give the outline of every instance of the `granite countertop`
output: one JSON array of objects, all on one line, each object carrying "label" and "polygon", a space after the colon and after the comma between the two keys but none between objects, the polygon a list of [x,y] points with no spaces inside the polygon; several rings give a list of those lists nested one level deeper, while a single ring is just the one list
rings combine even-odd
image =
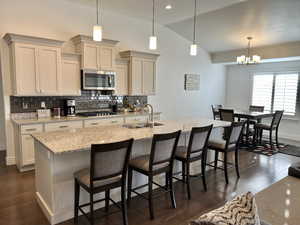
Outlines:
[{"label": "granite countertop", "polygon": [[55,154],[78,151],[81,150],[89,150],[92,143],[93,144],[99,144],[115,142],[133,138],[136,140],[148,139],[153,137],[154,134],[174,132],[174,131],[181,130],[184,132],[190,131],[192,127],[201,126],[206,126],[212,124],[216,127],[223,127],[230,126],[230,122],[221,121],[206,119],[199,119],[195,120],[169,121],[159,121],[164,125],[160,126],[156,126],[153,128],[143,128],[131,129],[124,127],[121,125],[107,126],[87,128],[73,129],[68,130],[38,133],[32,134],[35,139],[47,148],[47,149]]},{"label": "granite countertop", "polygon": [[[78,121],[82,120],[99,119],[105,119],[123,117],[129,117],[138,116],[149,115],[149,113],[147,112],[125,112],[127,113],[122,112],[124,113],[119,113],[115,115],[97,116],[92,116],[86,117],[80,116],[70,117],[66,117],[56,118],[52,117],[48,118],[44,118],[38,119],[39,118],[23,119],[12,119],[13,122],[18,125],[36,124],[43,123],[63,122],[70,121]],[[154,112],[154,115],[161,114],[161,112]]]}]

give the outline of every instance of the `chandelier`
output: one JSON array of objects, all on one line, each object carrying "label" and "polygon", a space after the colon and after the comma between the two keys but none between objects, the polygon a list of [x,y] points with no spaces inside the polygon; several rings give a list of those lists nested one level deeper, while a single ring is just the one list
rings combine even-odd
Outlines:
[{"label": "chandelier", "polygon": [[254,38],[250,37],[247,37],[248,43],[247,52],[247,56],[243,55],[237,57],[237,63],[243,65],[256,64],[261,62],[261,57],[257,55],[253,55],[253,56],[250,55],[251,41]]}]

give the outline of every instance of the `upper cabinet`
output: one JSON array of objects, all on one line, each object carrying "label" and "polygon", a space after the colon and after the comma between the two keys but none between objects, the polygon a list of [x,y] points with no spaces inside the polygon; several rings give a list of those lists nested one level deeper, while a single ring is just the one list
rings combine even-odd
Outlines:
[{"label": "upper cabinet", "polygon": [[80,55],[76,54],[64,53],[62,55],[62,73],[60,85],[60,88],[64,95],[71,96],[81,95],[81,84],[80,63]]},{"label": "upper cabinet", "polygon": [[129,76],[128,83],[129,81],[128,87],[129,95],[144,95],[148,96],[151,95],[155,95],[156,89],[156,61],[159,56],[160,55],[156,54],[134,51],[123,51],[125,52],[120,52],[120,56],[129,60]]},{"label": "upper cabinet", "polygon": [[63,43],[62,41],[18,35],[14,34],[6,34],[4,38],[11,48],[12,68],[12,82],[14,95],[19,96],[30,96],[53,95],[58,95],[60,92],[59,87],[59,83],[61,76],[61,47]]},{"label": "upper cabinet", "polygon": [[128,60],[124,59],[117,59],[116,62],[115,70],[116,74],[116,88],[114,94],[117,95],[121,96],[122,95],[128,95],[128,69],[129,71],[128,64]]},{"label": "upper cabinet", "polygon": [[81,69],[94,70],[100,70],[115,71],[115,60],[116,52],[115,47],[118,42],[113,40],[104,39],[100,42],[93,41],[91,37],[82,35],[77,35],[71,39],[75,45],[76,51],[82,55]]}]

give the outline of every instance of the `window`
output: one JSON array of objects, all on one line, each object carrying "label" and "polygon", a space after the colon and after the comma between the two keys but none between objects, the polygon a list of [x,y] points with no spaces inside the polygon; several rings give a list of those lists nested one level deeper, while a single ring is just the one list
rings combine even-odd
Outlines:
[{"label": "window", "polygon": [[296,116],[297,97],[298,91],[299,73],[274,73],[272,74],[258,74],[254,75],[253,82],[252,105],[265,106],[265,110],[268,111],[273,112],[277,110],[284,110],[285,115]]}]

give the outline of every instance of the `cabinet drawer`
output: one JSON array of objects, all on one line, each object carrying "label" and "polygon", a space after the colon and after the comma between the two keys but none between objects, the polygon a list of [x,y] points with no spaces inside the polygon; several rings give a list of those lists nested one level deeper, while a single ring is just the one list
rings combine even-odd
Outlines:
[{"label": "cabinet drawer", "polygon": [[21,128],[21,134],[30,134],[39,132],[43,132],[43,125],[41,124],[34,124],[32,125],[22,125]]},{"label": "cabinet drawer", "polygon": [[124,119],[122,118],[116,118],[112,119],[101,119],[85,120],[84,123],[84,127],[93,127],[109,125],[113,125],[122,124],[124,123]]},{"label": "cabinet drawer", "polygon": [[73,121],[71,122],[65,122],[53,123],[45,124],[45,130],[46,132],[51,131],[65,130],[72,129],[81,128],[83,127],[82,122],[83,121]]},{"label": "cabinet drawer", "polygon": [[148,116],[136,116],[132,117],[129,117],[125,118],[126,123],[140,123],[147,122],[148,118]]}]

